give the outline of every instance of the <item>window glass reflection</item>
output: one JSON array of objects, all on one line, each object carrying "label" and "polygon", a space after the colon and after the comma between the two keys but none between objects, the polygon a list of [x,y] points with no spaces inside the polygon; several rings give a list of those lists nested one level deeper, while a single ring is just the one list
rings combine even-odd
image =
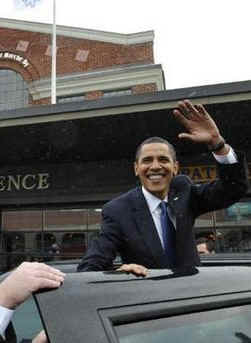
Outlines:
[{"label": "window glass reflection", "polygon": [[22,77],[22,76],[14,71],[7,69],[6,70],[2,69],[0,72],[0,110],[7,110],[26,107],[28,104],[29,97],[28,86],[26,82]]},{"label": "window glass reflection", "polygon": [[23,261],[50,261],[82,258],[85,253],[90,242],[99,234],[101,219],[101,208],[96,208],[92,209],[74,209],[36,210],[2,211],[2,217],[1,252],[0,271],[7,271]]},{"label": "window glass reflection", "polygon": [[[228,208],[206,214],[198,218],[196,222],[196,231],[195,231],[197,247],[200,254],[207,254],[207,246],[214,244],[214,249],[212,250],[216,253],[225,253],[229,254],[236,253],[251,253],[251,201],[242,201],[233,205]],[[203,243],[205,245],[198,245]]]},{"label": "window glass reflection", "polygon": [[61,250],[62,258],[65,259],[69,259],[79,257],[83,255],[85,253],[86,249],[86,234],[84,233],[67,233],[65,234],[64,234],[62,239]]}]

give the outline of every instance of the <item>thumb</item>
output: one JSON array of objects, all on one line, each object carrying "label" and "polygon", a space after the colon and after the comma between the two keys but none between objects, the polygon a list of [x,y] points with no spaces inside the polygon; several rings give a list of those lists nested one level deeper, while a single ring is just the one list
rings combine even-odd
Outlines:
[{"label": "thumb", "polygon": [[179,139],[184,139],[193,140],[193,135],[188,133],[180,133],[178,136]]}]

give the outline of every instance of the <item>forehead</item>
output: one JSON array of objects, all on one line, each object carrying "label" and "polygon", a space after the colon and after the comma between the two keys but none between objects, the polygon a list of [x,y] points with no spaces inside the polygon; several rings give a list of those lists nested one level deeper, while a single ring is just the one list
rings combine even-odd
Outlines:
[{"label": "forehead", "polygon": [[140,153],[139,158],[142,158],[148,156],[165,156],[172,157],[170,150],[168,145],[163,143],[150,143],[142,146],[141,149]]}]

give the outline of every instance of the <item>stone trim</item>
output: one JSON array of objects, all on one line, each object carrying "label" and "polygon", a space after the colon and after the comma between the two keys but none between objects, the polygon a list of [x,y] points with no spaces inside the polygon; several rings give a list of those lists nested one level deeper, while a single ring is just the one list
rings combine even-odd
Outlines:
[{"label": "stone trim", "polygon": [[[149,84],[156,84],[156,90],[160,91],[165,89],[164,74],[161,65],[148,64],[150,65],[127,66],[103,70],[104,71],[98,71],[57,77],[57,96],[72,96],[75,94],[91,92],[111,90],[128,89],[138,85]],[[42,80],[31,82],[29,85],[29,90],[33,100],[37,100],[50,97],[51,91],[51,79],[42,79]]]},{"label": "stone trim", "polygon": [[[152,30],[129,34],[125,34],[103,31],[87,29],[80,28],[67,26],[57,25],[57,35],[62,36],[84,39],[95,41],[107,42],[117,44],[128,45],[139,44],[149,42],[153,42],[154,38],[154,31]],[[0,18],[1,23],[0,27],[4,28],[42,33],[51,34],[51,24],[40,23],[10,19]]]}]

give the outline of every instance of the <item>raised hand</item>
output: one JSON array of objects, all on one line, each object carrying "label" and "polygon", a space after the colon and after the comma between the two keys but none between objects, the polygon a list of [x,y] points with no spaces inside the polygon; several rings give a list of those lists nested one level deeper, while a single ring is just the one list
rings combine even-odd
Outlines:
[{"label": "raised hand", "polygon": [[[187,139],[193,142],[198,143],[205,143],[208,147],[213,149],[215,147],[220,143],[225,141],[224,140],[219,131],[214,121],[209,114],[201,104],[197,105],[193,105],[191,101],[187,100],[178,102],[178,109],[173,110],[173,113],[177,120],[185,127],[188,132],[180,133],[178,137],[182,139]],[[227,153],[229,149],[225,145],[222,150],[222,153]]]}]

